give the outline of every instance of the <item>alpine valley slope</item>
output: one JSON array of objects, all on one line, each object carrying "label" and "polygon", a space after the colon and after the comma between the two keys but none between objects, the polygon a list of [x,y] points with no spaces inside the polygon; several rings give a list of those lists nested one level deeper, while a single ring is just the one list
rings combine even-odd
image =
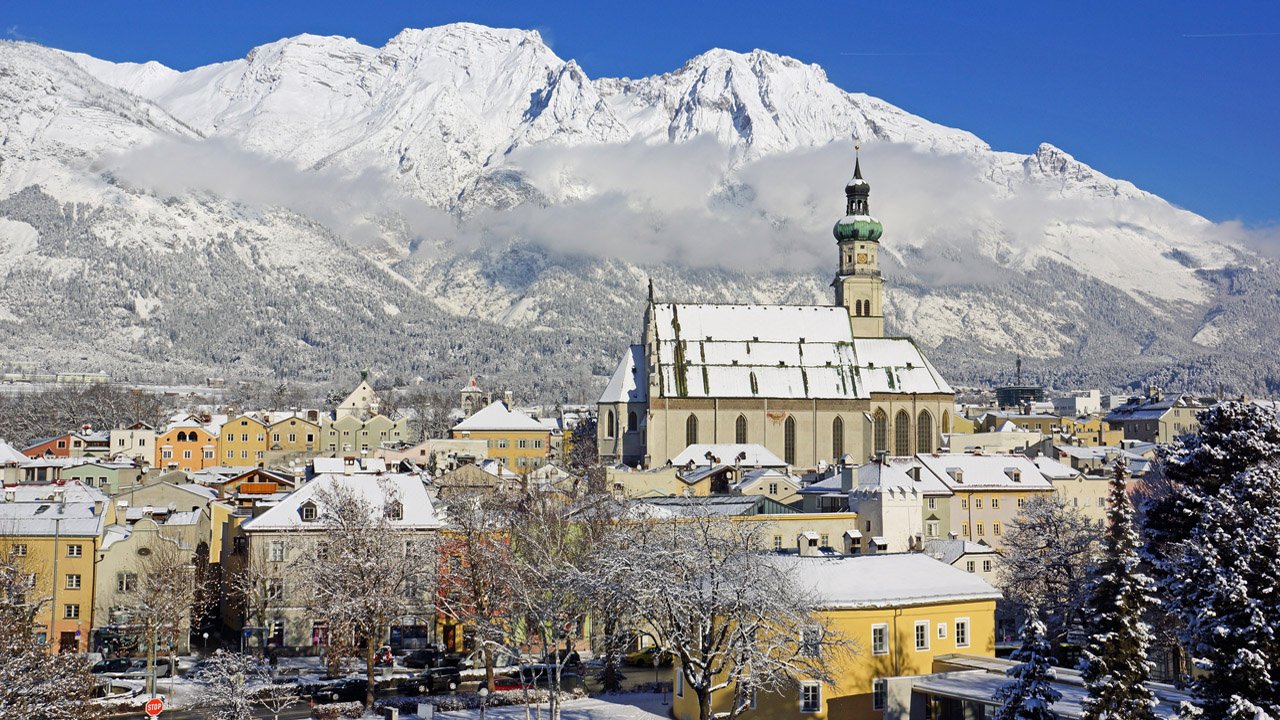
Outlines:
[{"label": "alpine valley slope", "polygon": [[535,32],[459,24],[403,32],[378,49],[339,37],[298,36],[255,48],[245,58],[180,72],[155,64],[118,64],[25,43],[0,45],[0,353],[56,369],[100,369],[135,380],[258,375],[321,381],[365,366],[386,377],[453,386],[472,373],[540,400],[589,399],[637,331],[648,277],[663,297],[744,302],[827,302],[835,251],[829,225],[842,214],[852,137],[861,143],[875,214],[884,222],[891,330],[916,336],[955,383],[1002,377],[1016,353],[1031,358],[1043,380],[1065,385],[1127,386],[1149,381],[1187,389],[1280,390],[1280,366],[1253,338],[1274,336],[1280,273],[1231,231],[1088,167],[1046,143],[1029,156],[993,150],[974,135],[928,122],[876,98],[836,88],[819,67],[769,53],[710,50],[671,74],[639,79],[590,79],[575,62],[558,59]]}]

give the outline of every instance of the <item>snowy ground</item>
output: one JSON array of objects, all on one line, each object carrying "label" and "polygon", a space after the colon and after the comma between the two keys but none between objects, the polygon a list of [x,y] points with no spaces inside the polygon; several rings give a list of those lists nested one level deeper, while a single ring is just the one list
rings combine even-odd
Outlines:
[{"label": "snowy ground", "polygon": [[[573,700],[562,705],[562,720],[665,720],[670,717],[670,695],[646,694],[627,694],[609,695]],[[525,706],[508,706],[486,709],[486,719],[501,720],[526,720],[526,710]],[[480,710],[435,713],[436,718],[444,720],[471,720],[480,718]],[[529,708],[529,717],[537,720],[549,717],[546,704]]]}]

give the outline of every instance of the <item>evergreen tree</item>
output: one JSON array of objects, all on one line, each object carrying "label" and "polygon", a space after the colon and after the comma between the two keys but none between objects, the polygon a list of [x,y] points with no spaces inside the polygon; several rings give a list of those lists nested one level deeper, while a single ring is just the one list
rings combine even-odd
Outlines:
[{"label": "evergreen tree", "polygon": [[1280,665],[1280,634],[1275,627],[1277,600],[1280,595],[1280,463],[1272,461],[1240,472],[1204,502],[1205,512],[1193,530],[1168,593],[1184,626],[1183,639],[1201,673],[1192,680],[1194,707],[1203,717],[1227,720],[1266,720],[1280,717],[1280,677],[1271,670]]},{"label": "evergreen tree", "polygon": [[1056,717],[1050,709],[1062,696],[1052,685],[1054,674],[1050,659],[1050,647],[1045,634],[1045,627],[1034,608],[1029,608],[1021,633],[1021,647],[1010,656],[1020,662],[1006,672],[1012,680],[995,693],[993,700],[1000,704],[992,720],[1052,720]]},{"label": "evergreen tree", "polygon": [[1155,696],[1147,686],[1152,667],[1147,657],[1152,633],[1145,618],[1154,604],[1152,580],[1140,569],[1139,539],[1134,520],[1134,512],[1126,488],[1127,470],[1122,460],[1116,462],[1114,476],[1110,483],[1108,516],[1109,528],[1104,538],[1102,556],[1087,604],[1092,630],[1084,650],[1081,668],[1087,692],[1083,705],[1085,720],[1154,720]]}]

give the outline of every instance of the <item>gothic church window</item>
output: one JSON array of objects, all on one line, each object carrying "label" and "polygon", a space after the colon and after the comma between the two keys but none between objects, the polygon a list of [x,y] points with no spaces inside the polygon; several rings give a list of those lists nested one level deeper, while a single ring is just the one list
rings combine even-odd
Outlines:
[{"label": "gothic church window", "polygon": [[833,420],[832,427],[832,452],[833,458],[837,463],[844,454],[844,424],[842,418],[838,416]]},{"label": "gothic church window", "polygon": [[744,415],[739,414],[735,422],[735,443],[740,444],[744,444],[748,442],[747,437],[747,421]]},{"label": "gothic church window", "polygon": [[796,461],[796,424],[794,416],[788,416],[784,424],[784,459],[787,464],[794,465]]},{"label": "gothic church window", "polygon": [[933,452],[934,446],[934,438],[932,417],[927,410],[922,410],[919,415],[917,421],[917,451],[921,453],[929,453]]},{"label": "gothic church window", "polygon": [[950,416],[948,412],[944,411],[942,415],[941,432],[944,434],[950,433]]},{"label": "gothic church window", "polygon": [[611,410],[607,412],[606,419],[606,437],[611,438],[615,437],[616,431],[616,417],[613,411]]},{"label": "gothic church window", "polygon": [[911,454],[910,445],[910,415],[904,410],[900,410],[895,417],[894,424],[895,446],[894,453],[898,456],[906,456]]},{"label": "gothic church window", "polygon": [[686,446],[697,444],[698,440],[698,421],[696,415],[690,414],[687,419],[686,424]]},{"label": "gothic church window", "polygon": [[876,454],[887,452],[888,432],[888,419],[883,409],[877,409],[874,415],[874,446]]},{"label": "gothic church window", "polygon": [[632,411],[628,413],[627,430],[629,432],[636,432],[638,429],[637,413]]}]

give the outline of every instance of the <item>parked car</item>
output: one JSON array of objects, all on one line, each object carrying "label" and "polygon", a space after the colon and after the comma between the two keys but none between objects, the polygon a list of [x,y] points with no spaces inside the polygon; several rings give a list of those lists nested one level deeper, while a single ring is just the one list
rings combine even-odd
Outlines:
[{"label": "parked car", "polygon": [[114,658],[97,662],[91,667],[91,672],[95,674],[122,674],[128,671],[134,662],[128,658]]},{"label": "parked car", "polygon": [[563,668],[574,668],[580,670],[582,666],[582,662],[579,654],[576,650],[560,649],[554,652],[549,653],[542,659],[542,663],[548,665],[553,665],[559,662]]},{"label": "parked car", "polygon": [[660,651],[655,647],[648,647],[641,650],[627,654],[624,659],[626,664],[637,667],[653,667],[655,657],[657,657],[659,667],[670,667],[672,664],[672,655],[664,651]]},{"label": "parked car", "polygon": [[[121,677],[133,679],[144,679],[148,676],[147,661],[145,658],[133,659],[129,668],[125,672],[121,673]],[[155,678],[168,678],[172,673],[172,668],[167,658],[156,658],[155,663]]]},{"label": "parked car", "polygon": [[390,646],[383,645],[375,652],[374,659],[374,665],[377,667],[391,667],[395,665],[395,659],[392,653]]},{"label": "parked car", "polygon": [[364,701],[366,696],[367,686],[366,679],[350,678],[320,685],[312,690],[311,696],[318,702],[326,703]]},{"label": "parked car", "polygon": [[402,679],[398,683],[398,689],[401,693],[410,694],[432,694],[454,690],[462,684],[460,669],[456,667],[435,667]]},{"label": "parked car", "polygon": [[436,648],[425,648],[412,651],[404,656],[400,661],[403,666],[412,669],[422,669],[438,667],[461,667],[464,660],[462,655],[458,653],[447,652]]}]

